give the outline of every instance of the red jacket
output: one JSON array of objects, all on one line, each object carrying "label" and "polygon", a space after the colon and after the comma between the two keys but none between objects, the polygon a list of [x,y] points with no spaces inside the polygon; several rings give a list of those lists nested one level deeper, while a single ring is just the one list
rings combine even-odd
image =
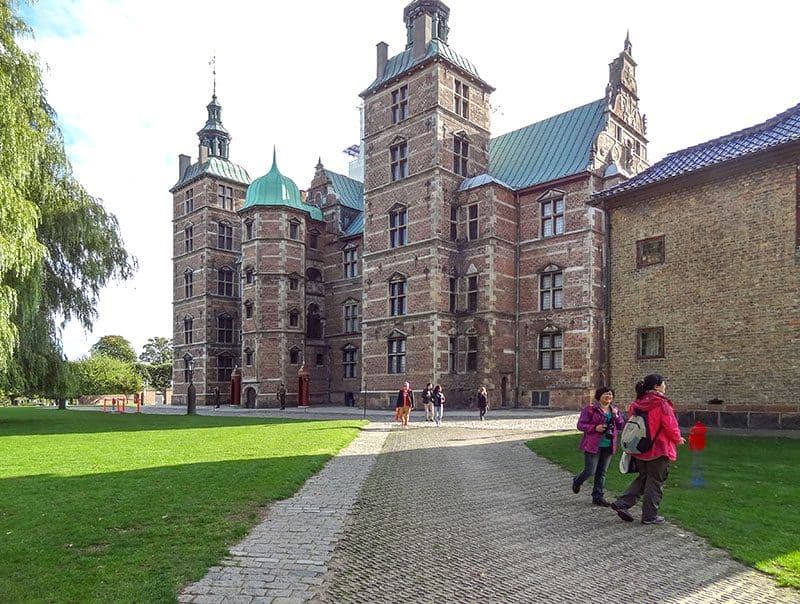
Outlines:
[{"label": "red jacket", "polygon": [[677,458],[676,446],[682,438],[678,422],[674,413],[673,403],[661,393],[652,390],[645,393],[642,397],[631,404],[628,411],[629,417],[634,413],[634,409],[638,409],[647,413],[647,419],[649,434],[655,438],[652,448],[646,453],[633,455],[633,457],[644,460],[650,460],[664,456],[674,462]]}]

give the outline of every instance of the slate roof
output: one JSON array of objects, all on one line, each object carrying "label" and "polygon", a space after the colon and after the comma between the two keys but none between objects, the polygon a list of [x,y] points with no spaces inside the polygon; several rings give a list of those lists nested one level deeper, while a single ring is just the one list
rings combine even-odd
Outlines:
[{"label": "slate roof", "polygon": [[346,237],[362,234],[364,229],[364,217],[363,212],[358,215],[348,227],[344,235]]},{"label": "slate roof", "polygon": [[482,82],[492,90],[495,90],[483,80],[478,73],[476,68],[471,62],[454,51],[447,44],[440,40],[434,39],[429,42],[424,55],[415,61],[412,47],[388,60],[382,75],[375,80],[360,96],[365,96],[379,87],[433,57],[440,57]]},{"label": "slate roof", "polygon": [[240,184],[249,185],[251,180],[246,170],[240,166],[220,157],[212,156],[206,162],[193,164],[188,167],[181,178],[170,190],[171,192],[184,185],[205,175],[210,175],[236,182]]},{"label": "slate roof", "polygon": [[683,150],[670,153],[666,157],[632,178],[612,188],[594,195],[594,199],[601,199],[694,172],[709,167],[800,140],[800,104],[762,123]]},{"label": "slate roof", "polygon": [[326,169],[324,172],[330,181],[335,193],[342,204],[347,207],[354,209],[363,211],[364,207],[364,190],[363,183],[343,175],[331,171]]},{"label": "slate roof", "polygon": [[[489,144],[489,177],[514,190],[521,190],[541,183],[566,177],[587,170],[591,157],[592,147],[597,136],[604,127],[606,104],[605,99],[600,99],[492,139]],[[470,178],[473,182],[468,189],[486,183]],[[465,190],[466,181],[462,185],[461,190]]]}]

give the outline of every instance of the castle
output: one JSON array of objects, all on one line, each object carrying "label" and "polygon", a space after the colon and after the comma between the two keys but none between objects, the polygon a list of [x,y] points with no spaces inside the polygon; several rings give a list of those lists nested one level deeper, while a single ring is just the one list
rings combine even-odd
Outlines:
[{"label": "castle", "polygon": [[[608,380],[605,261],[606,227],[603,210],[587,203],[595,195],[637,174],[647,167],[646,123],[638,108],[636,67],[629,39],[610,64],[608,84],[596,100],[494,138],[490,131],[490,98],[493,90],[470,61],[448,46],[449,8],[439,0],[415,0],[404,8],[407,48],[390,58],[386,43],[378,43],[375,79],[359,94],[363,100],[362,179],[333,173],[320,162],[306,191],[280,172],[276,156],[268,173],[255,179],[230,159],[230,141],[215,94],[207,107],[208,119],[199,133],[198,161],[179,155],[179,179],[172,188],[174,215],[174,403],[185,403],[188,383],[193,379],[199,404],[212,404],[217,387],[223,400],[251,408],[277,405],[277,387],[285,383],[289,405],[298,403],[298,374],[306,379],[310,404],[365,404],[371,407],[389,407],[404,381],[419,391],[427,382],[441,383],[450,405],[469,406],[481,385],[487,387],[492,405],[576,408],[587,402],[591,391]],[[240,400],[231,400],[231,374],[237,370],[241,378]]]}]

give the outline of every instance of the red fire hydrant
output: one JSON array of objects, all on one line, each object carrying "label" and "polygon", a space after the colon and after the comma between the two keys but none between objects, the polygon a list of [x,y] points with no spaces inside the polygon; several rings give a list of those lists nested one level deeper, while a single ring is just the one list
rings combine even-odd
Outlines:
[{"label": "red fire hydrant", "polygon": [[707,428],[698,420],[695,425],[690,429],[688,443],[689,449],[695,451],[701,451],[705,449]]}]

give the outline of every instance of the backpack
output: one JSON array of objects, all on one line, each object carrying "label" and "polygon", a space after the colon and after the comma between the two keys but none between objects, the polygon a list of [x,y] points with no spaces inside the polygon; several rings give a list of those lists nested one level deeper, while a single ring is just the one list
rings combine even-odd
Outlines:
[{"label": "backpack", "polygon": [[643,454],[650,451],[656,438],[661,429],[660,425],[653,438],[649,434],[647,420],[647,412],[636,409],[634,409],[633,414],[629,417],[624,426],[621,435],[621,445],[623,451],[632,455]]}]

